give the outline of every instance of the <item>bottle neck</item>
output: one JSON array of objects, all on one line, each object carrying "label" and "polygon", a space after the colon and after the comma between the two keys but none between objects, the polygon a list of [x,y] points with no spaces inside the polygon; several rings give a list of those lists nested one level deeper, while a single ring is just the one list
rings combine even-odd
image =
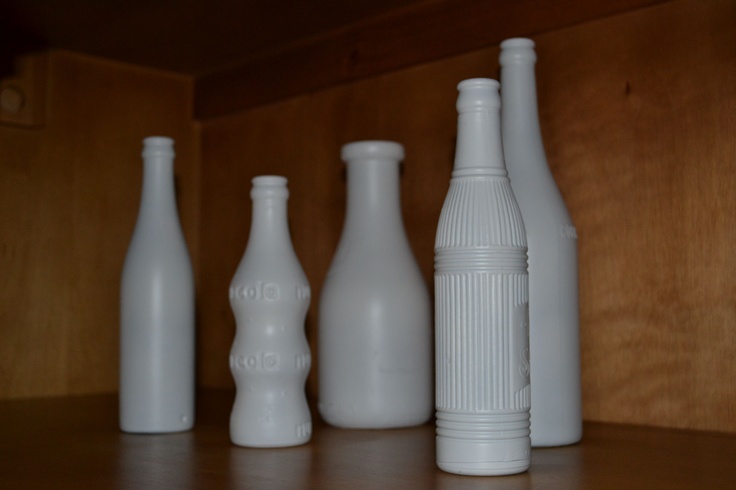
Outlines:
[{"label": "bottle neck", "polygon": [[347,163],[347,209],[346,230],[356,225],[365,230],[368,227],[380,226],[384,230],[403,227],[401,215],[400,196],[399,162],[394,159],[370,159],[352,160]]},{"label": "bottle neck", "polygon": [[148,219],[168,218],[177,214],[173,166],[173,158],[165,156],[149,156],[144,159],[143,170],[143,187],[141,201],[141,217]]},{"label": "bottle neck", "polygon": [[289,197],[289,191],[286,186],[286,177],[267,175],[254,178],[250,196],[253,201],[253,211],[250,228],[250,237],[248,241],[248,248],[260,248],[269,250],[291,248],[291,238],[289,234],[289,224],[287,214],[287,201]]},{"label": "bottle neck", "polygon": [[[542,139],[538,113],[535,74],[535,57],[532,48],[511,48],[508,53],[502,53],[501,84],[503,139],[507,158],[514,159],[516,148],[523,148],[527,155],[531,153],[535,158],[523,158],[524,162],[514,163],[514,165],[520,165],[538,162],[546,164],[546,159]],[[518,55],[514,50],[521,51]],[[524,53],[525,49],[531,52]]]},{"label": "bottle neck", "polygon": [[504,161],[501,140],[498,87],[498,81],[487,79],[468,79],[459,84],[459,94],[457,103],[458,115],[458,125],[457,140],[453,176],[491,175],[506,176],[506,169]]},{"label": "bottle neck", "polygon": [[461,113],[458,118],[458,131],[454,170],[452,176],[465,175],[506,175],[501,142],[500,124],[498,111],[478,111],[480,112]]},{"label": "bottle neck", "polygon": [[287,196],[271,197],[262,197],[253,197],[252,217],[248,247],[255,247],[271,249],[280,249],[284,247],[291,248],[290,234],[288,228],[287,205]]}]

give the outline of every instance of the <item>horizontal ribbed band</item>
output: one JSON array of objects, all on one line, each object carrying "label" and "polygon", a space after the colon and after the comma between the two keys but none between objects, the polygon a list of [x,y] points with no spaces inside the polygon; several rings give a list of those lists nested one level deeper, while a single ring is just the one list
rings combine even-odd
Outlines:
[{"label": "horizontal ribbed band", "polygon": [[467,248],[440,249],[435,251],[435,272],[439,273],[475,271],[480,272],[519,273],[527,272],[528,266],[527,248],[501,247]]}]

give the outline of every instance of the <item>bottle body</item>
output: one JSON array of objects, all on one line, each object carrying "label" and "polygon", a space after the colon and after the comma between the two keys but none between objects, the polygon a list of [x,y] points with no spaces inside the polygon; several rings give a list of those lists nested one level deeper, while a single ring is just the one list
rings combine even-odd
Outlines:
[{"label": "bottle body", "polygon": [[457,152],[449,190],[440,215],[435,245],[435,304],[437,464],[443,470],[459,474],[496,475],[524,472],[530,465],[529,415],[528,283],[525,233],[522,218],[506,173],[500,141],[498,84],[495,80],[471,79],[459,83]]},{"label": "bottle body", "polygon": [[285,177],[277,176],[260,176],[253,179],[251,195],[253,202],[253,214],[248,245],[230,285],[229,298],[236,322],[236,334],[230,353],[229,364],[236,386],[236,396],[230,418],[230,437],[234,444],[252,447],[278,447],[305,444],[311,437],[311,417],[304,390],[311,363],[311,356],[304,330],[304,323],[310,300],[310,286],[292,246],[288,229],[286,203],[288,196]]},{"label": "bottle body", "polygon": [[151,137],[144,140],[144,183],[138,219],[124,263],[121,282],[120,369],[120,427],[122,431],[138,433],[157,433],[183,431],[192,428],[194,421],[195,359],[195,292],[192,266],[177,214],[174,187],[173,162],[173,140],[161,137]]},{"label": "bottle body", "polygon": [[432,351],[431,304],[427,288],[406,237],[401,216],[399,186],[399,162],[403,157],[403,147],[395,142],[366,141],[343,146],[342,156],[347,165],[348,199],[345,223],[337,250],[329,269],[321,294],[319,318],[319,410],[324,420],[334,426],[346,428],[386,428],[412,426],[426,422],[432,414]]},{"label": "bottle body", "polygon": [[504,41],[500,58],[501,63],[502,131],[505,157],[512,186],[522,212],[528,241],[530,297],[531,412],[531,438],[533,446],[557,446],[578,442],[582,436],[582,414],[581,397],[576,229],[548,166],[538,121],[534,66],[536,58],[533,40],[517,38]]}]

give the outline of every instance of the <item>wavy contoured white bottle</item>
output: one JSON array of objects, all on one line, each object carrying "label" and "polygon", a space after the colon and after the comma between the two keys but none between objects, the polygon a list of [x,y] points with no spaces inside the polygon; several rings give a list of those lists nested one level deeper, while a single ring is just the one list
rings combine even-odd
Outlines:
[{"label": "wavy contoured white bottle", "polygon": [[535,80],[535,54],[533,40],[514,37],[502,42],[500,55],[502,108],[501,112],[504,152],[512,187],[521,209],[527,235],[529,254],[531,389],[531,438],[533,446],[557,446],[578,442],[582,436],[581,382],[580,373],[578,291],[576,229],[547,163],[538,119]]},{"label": "wavy contoured white bottle", "polygon": [[427,421],[432,413],[432,333],[430,296],[406,236],[401,215],[399,163],[405,153],[399,143],[383,141],[364,141],[344,145],[341,156],[347,165],[347,206],[345,222],[338,248],[330,267],[321,294],[319,320],[319,410],[324,420],[335,426],[347,428],[386,428],[416,425]]},{"label": "wavy contoured white bottle", "polygon": [[257,176],[252,181],[251,197],[253,203],[251,227],[247,247],[230,285],[229,298],[236,322],[236,335],[230,353],[229,364],[236,386],[236,396],[230,419],[230,435],[232,442],[238,445],[254,447],[275,447],[299,445],[309,441],[312,429],[311,417],[304,390],[305,383],[311,364],[311,356],[304,330],[304,323],[310,300],[309,284],[293,248],[287,223],[287,179],[280,176]]},{"label": "wavy contoured white bottle", "polygon": [[144,163],[143,188],[138,218],[124,264],[121,283],[120,368],[120,428],[125,432],[156,433],[183,431],[192,428],[194,421],[195,355],[195,289],[192,267],[177,213],[173,171],[174,159],[173,140],[165,137],[149,137],[144,139],[143,159]]},{"label": "wavy contoured white bottle", "polygon": [[498,82],[490,79],[470,79],[459,83],[457,146],[450,187],[440,215],[435,244],[436,418],[437,466],[448,472],[476,475],[501,475],[527,471],[530,462],[529,415],[528,285],[526,239],[522,218],[507,176],[501,145]]}]

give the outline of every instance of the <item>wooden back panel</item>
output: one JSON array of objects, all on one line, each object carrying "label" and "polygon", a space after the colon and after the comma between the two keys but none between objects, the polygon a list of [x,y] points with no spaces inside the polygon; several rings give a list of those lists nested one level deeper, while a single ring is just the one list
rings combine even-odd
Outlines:
[{"label": "wooden back panel", "polygon": [[[682,0],[538,36],[538,83],[541,121],[550,164],[578,228],[579,250],[584,412],[586,419],[690,428],[736,431],[734,369],[736,312],[735,262],[731,256],[736,232],[736,139],[736,32],[733,28],[736,3],[720,0]],[[312,286],[314,299],[306,322],[311,345],[315,348],[319,291],[341,231],[346,189],[338,150],[343,143],[358,139],[393,139],[405,144],[407,154],[402,181],[402,200],[407,233],[427,281],[431,287],[434,232],[450,176],[456,131],[455,86],[463,78],[498,75],[497,48],[491,48],[302,96],[204,123],[202,130],[202,160],[200,379],[204,386],[232,386],[226,359],[235,329],[225,291],[247,242],[250,213],[248,194],[251,177],[264,173],[285,174],[291,181],[290,217],[294,244]],[[315,396],[317,359],[308,389]]]},{"label": "wooden back panel", "polygon": [[[339,146],[354,139],[394,139],[405,144],[407,155],[402,178],[402,200],[406,230],[426,280],[431,287],[434,233],[452,167],[456,129],[455,86],[463,78],[498,75],[497,48],[490,48],[301,96],[203,123],[200,132],[192,120],[192,80],[63,52],[51,52],[44,127],[38,128],[0,127],[0,398],[114,391],[117,387],[118,289],[120,271],[136,215],[140,190],[140,139],[150,134],[165,134],[176,138],[180,212],[198,273],[199,341],[199,384],[208,387],[233,386],[226,361],[235,330],[226,289],[245,247],[250,219],[249,180],[260,173],[284,173],[291,181],[290,217],[293,242],[314,290],[306,330],[315,349],[319,292],[337,243],[344,217],[345,185]],[[579,235],[584,412],[587,419],[735,432],[736,291],[732,253],[736,226],[736,89],[736,4],[728,0],[680,0],[537,36],[540,115],[550,164],[576,223]],[[317,356],[307,391],[316,396]]]}]

